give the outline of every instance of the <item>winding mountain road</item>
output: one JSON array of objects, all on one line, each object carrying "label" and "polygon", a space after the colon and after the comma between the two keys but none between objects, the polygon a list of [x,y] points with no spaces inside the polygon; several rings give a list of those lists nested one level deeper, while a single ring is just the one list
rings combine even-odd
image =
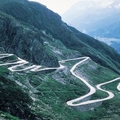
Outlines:
[{"label": "winding mountain road", "polygon": [[[78,65],[82,64],[88,60],[89,59],[91,59],[89,57],[85,57],[84,60],[81,61],[77,63],[72,67],[70,71],[72,74],[73,75],[79,79],[86,84],[86,85],[90,90],[88,94],[87,92],[87,94],[76,99],[71,100],[66,103],[70,106],[77,106],[89,104],[93,103],[100,102],[111,99],[115,96],[114,95],[112,92],[105,90],[101,88],[102,86],[116,81],[120,80],[120,77],[114,79],[107,82],[102,83],[97,85],[96,86],[97,89],[104,92],[108,94],[108,97],[102,99],[90,100],[79,103],[74,104],[76,103],[74,102],[79,102],[79,101],[84,99],[85,98],[89,97],[90,96],[96,92],[96,89],[89,84],[86,80],[81,77],[80,77],[77,75],[76,75],[74,71]],[[118,90],[120,90],[120,83],[117,87]]]},{"label": "winding mountain road", "polygon": [[118,91],[120,91],[120,82],[117,87]]},{"label": "winding mountain road", "polygon": [[[64,63],[70,61],[81,60],[75,64],[71,69],[70,71],[72,75],[79,79],[80,80],[89,88],[89,92],[86,94],[78,98],[68,101],[67,102],[68,105],[71,106],[78,106],[90,104],[98,102],[100,102],[111,99],[114,97],[114,94],[110,91],[105,90],[101,88],[104,85],[115,82],[116,81],[120,80],[120,77],[114,79],[97,85],[94,87],[87,82],[87,80],[79,76],[74,72],[77,66],[81,65],[82,64],[86,64],[84,63],[90,59],[89,57],[79,57],[81,58],[76,58],[72,59],[64,60],[59,61],[60,67],[46,68],[42,68],[42,66],[38,65],[27,65],[29,66],[21,69],[17,67],[19,67],[23,66],[27,64],[28,64],[30,63],[20,58],[17,58],[19,59],[15,61],[17,62],[8,62],[1,64],[0,65],[1,66],[6,66],[13,65],[12,67],[8,67],[9,70],[13,72],[24,71],[29,70],[33,72],[40,71],[49,70],[56,69],[54,70],[62,69],[66,66],[61,65]],[[86,98],[92,96],[95,92],[96,94],[96,87],[99,90],[108,94],[108,97],[101,99],[92,100],[88,100],[81,102],[80,101]],[[7,57],[13,56],[13,54],[0,54],[0,59]],[[120,82],[117,87],[117,88],[120,92]]]}]

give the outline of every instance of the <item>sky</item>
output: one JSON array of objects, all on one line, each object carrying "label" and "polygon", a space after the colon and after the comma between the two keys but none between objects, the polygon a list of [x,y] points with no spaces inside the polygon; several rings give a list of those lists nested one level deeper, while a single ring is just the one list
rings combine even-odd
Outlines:
[{"label": "sky", "polygon": [[74,4],[79,1],[81,0],[28,0],[30,1],[34,1],[39,2],[45,5],[46,6],[48,6],[46,7],[57,13],[61,15],[62,14],[66,11]]}]

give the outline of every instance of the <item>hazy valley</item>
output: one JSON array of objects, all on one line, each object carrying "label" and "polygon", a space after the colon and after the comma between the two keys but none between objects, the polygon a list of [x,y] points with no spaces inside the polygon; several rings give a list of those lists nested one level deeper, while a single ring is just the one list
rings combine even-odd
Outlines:
[{"label": "hazy valley", "polygon": [[85,33],[86,34],[90,34],[88,35],[95,37],[93,38],[99,39],[99,40],[104,42],[111,46],[115,49],[120,53],[120,33],[119,35],[120,31],[119,29],[120,23],[120,17],[119,19],[120,13],[120,1],[118,0],[102,0],[104,1],[99,0],[93,1],[95,0],[88,1],[90,0],[80,0],[79,2],[75,4],[67,11],[62,15],[63,20],[68,23],[68,24],[73,26],[79,30]]}]

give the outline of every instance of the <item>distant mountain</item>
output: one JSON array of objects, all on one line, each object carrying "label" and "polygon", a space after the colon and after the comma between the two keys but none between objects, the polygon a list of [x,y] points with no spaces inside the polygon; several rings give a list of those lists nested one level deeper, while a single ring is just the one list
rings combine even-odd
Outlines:
[{"label": "distant mountain", "polygon": [[[92,36],[98,38],[98,37],[102,38],[106,38],[111,39],[111,38],[120,39],[120,28],[119,30],[120,22],[120,17],[119,19],[120,13],[120,1],[118,0],[95,0],[97,1],[93,0],[89,1],[90,0],[80,0],[79,2],[75,4],[66,12],[62,15],[63,20],[68,23],[68,24],[73,26],[79,30]],[[116,49],[115,46],[114,48]]]},{"label": "distant mountain", "polygon": [[[41,4],[34,2],[30,2],[26,0],[0,0],[0,68],[0,119],[20,120],[18,119],[27,120],[92,120],[90,119],[100,120],[101,116],[106,119],[106,117],[115,119],[119,118],[119,109],[120,101],[119,103],[120,96],[116,90],[116,86],[118,86],[119,81],[116,81],[115,84],[108,84],[102,88],[109,89],[116,94],[117,97],[109,102],[109,101],[93,103],[89,105],[84,105],[75,107],[73,106],[69,106],[65,103],[68,101],[82,96],[90,91],[85,83],[87,82],[96,89],[96,85],[118,77],[120,72],[120,55],[112,48],[106,44],[95,39],[94,38],[80,32],[73,27],[68,25],[62,21],[60,16],[47,8],[47,7]],[[90,98],[95,99],[105,98],[111,92],[107,92],[98,90],[93,96],[91,95],[81,101],[89,100]],[[77,68],[72,71],[76,74],[73,75],[71,68]],[[79,61],[83,61],[77,66],[76,66]],[[86,56],[90,59],[85,60]],[[85,78],[85,82],[81,81]]]}]

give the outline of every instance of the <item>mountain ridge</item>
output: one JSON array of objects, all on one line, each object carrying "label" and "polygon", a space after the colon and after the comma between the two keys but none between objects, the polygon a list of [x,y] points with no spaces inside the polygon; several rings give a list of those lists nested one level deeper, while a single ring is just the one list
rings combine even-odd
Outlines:
[{"label": "mountain ridge", "polygon": [[[89,120],[93,119],[100,120],[102,115],[103,119],[107,118],[115,118],[119,117],[119,95],[117,90],[116,92],[116,87],[120,81],[117,81],[111,85],[111,84],[104,86],[104,89],[108,89],[112,91],[115,95],[114,99],[107,101],[81,106],[73,107],[69,106],[66,102],[84,95],[89,92],[89,89],[82,81],[71,74],[70,70],[73,66],[78,64],[80,57],[82,61],[85,56],[89,56],[91,59],[83,64],[79,64],[74,70],[74,73],[84,79],[90,84],[95,87],[96,85],[118,77],[120,72],[119,67],[120,69],[120,55],[113,49],[107,45],[87,35],[80,32],[74,28],[68,25],[62,21],[60,16],[48,9],[44,5],[37,3],[33,2],[29,2],[26,0],[1,0],[0,3],[0,57],[1,60],[0,65],[0,77],[1,75],[0,84],[0,117],[13,120],[19,119],[28,120],[72,120],[74,119],[79,120]],[[90,96],[86,98],[86,100],[104,98],[108,95],[104,91],[97,90],[95,94]],[[64,64],[64,68],[60,69],[59,64],[59,60],[63,66]],[[19,64],[18,60],[27,61],[27,63],[22,62]],[[12,52],[13,56],[9,56]],[[74,61],[68,61],[72,59]],[[5,57],[8,55],[9,57]],[[17,118],[13,117],[16,116]]]},{"label": "mountain ridge", "polygon": [[[18,6],[22,9],[22,11],[19,11],[19,9],[16,10],[16,8],[9,9],[9,7],[14,6],[12,5],[16,4],[17,0],[14,0],[16,1],[14,4],[14,1],[11,1],[8,0],[8,3],[10,4],[6,5],[9,6],[6,8],[4,4],[6,4],[7,2],[4,2],[0,5],[4,6],[0,8],[0,9],[8,14],[13,16],[15,18],[21,21],[22,20],[26,23],[31,25],[35,28],[37,28],[37,32],[42,35],[43,34],[39,31],[41,30],[41,31],[45,29],[45,31],[53,36],[53,37],[58,39],[62,41],[65,46],[71,49],[78,49],[77,46],[79,45],[81,46],[79,50],[77,50],[81,53],[82,51],[84,56],[84,52],[87,51],[85,54],[86,55],[93,58],[91,54],[96,50],[95,46],[91,44],[90,43],[90,42],[87,41],[91,41],[92,43],[92,38],[84,34],[84,35],[78,31],[69,26],[63,22],[62,23],[61,18],[59,15],[55,14],[44,6],[40,4],[33,2],[24,1],[24,2],[20,3],[18,2],[16,6]],[[32,13],[26,9],[26,6],[27,7],[34,11],[37,14],[33,14],[34,18],[34,21],[29,15]],[[95,53],[93,56],[95,56],[102,62],[100,63],[104,63],[102,64],[106,63],[101,61],[105,61],[101,59],[103,58],[99,58],[97,57],[99,53],[96,52],[96,56]],[[117,56],[118,57],[114,57],[118,62],[120,58],[118,54],[113,50],[112,50]],[[85,49],[90,49],[92,50],[91,53],[90,54],[88,50],[83,50],[84,46],[86,46]],[[104,44],[99,42],[99,43],[100,46],[106,46],[104,47],[105,49],[109,46],[103,45]],[[22,4],[24,3],[24,7],[25,8],[21,8],[22,7],[21,4]],[[113,55],[114,56],[111,52],[111,59],[113,59]],[[15,13],[17,13],[18,10],[19,12],[19,16]],[[97,40],[95,44],[98,43],[98,41]],[[120,64],[116,64],[116,68],[118,65]],[[75,32],[79,34],[77,34],[73,33]],[[88,38],[89,40],[86,41]],[[108,65],[106,66],[109,66],[109,62]],[[25,17],[26,15],[27,17],[27,18]],[[92,47],[91,49],[91,45],[92,45]],[[95,50],[93,51],[92,49],[93,49]],[[36,6],[38,7],[33,7]],[[81,37],[84,36],[86,37]],[[57,61],[56,64],[57,66]],[[99,50],[98,52],[100,52]],[[104,54],[103,52],[102,54]]]}]

